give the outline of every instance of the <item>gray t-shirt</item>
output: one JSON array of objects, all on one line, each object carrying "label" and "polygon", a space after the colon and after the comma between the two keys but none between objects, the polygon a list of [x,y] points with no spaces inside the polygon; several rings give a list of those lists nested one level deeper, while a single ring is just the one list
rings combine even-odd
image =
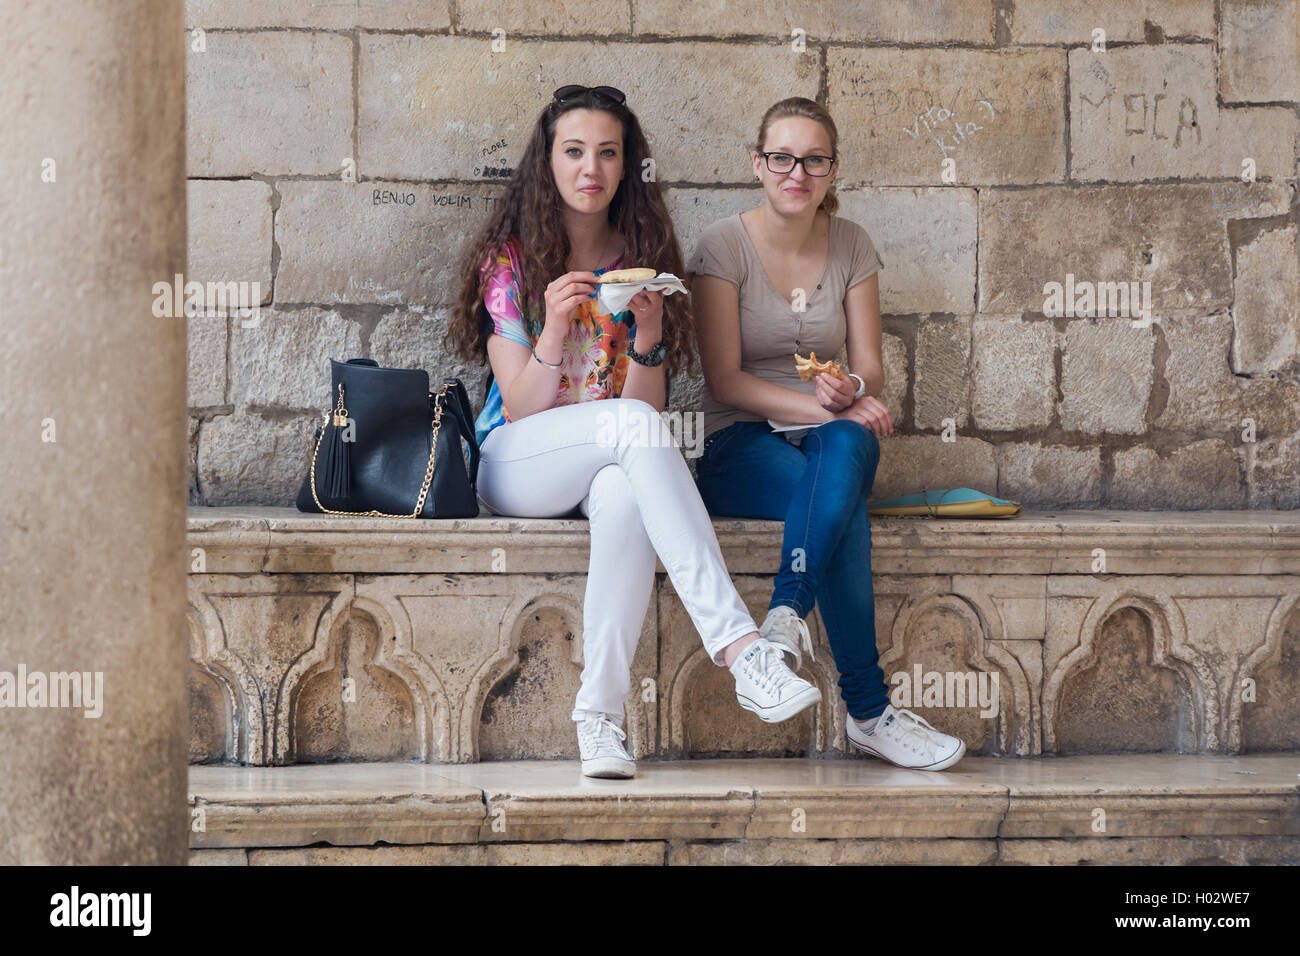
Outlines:
[{"label": "gray t-shirt", "polygon": [[[816,381],[801,382],[795,367],[796,337],[800,355],[816,352],[819,362],[834,359],[846,344],[846,320],[843,303],[847,290],[880,270],[884,265],[865,228],[849,220],[831,215],[827,265],[817,287],[806,290],[806,311],[799,313],[778,293],[765,271],[739,213],[706,227],[696,246],[689,267],[692,274],[717,276],[730,282],[738,288],[741,343],[741,370],[763,380],[807,394],[815,394]],[[704,418],[704,437],[737,421],[767,421],[765,416],[717,402],[706,382],[701,408]],[[791,438],[802,437],[804,431],[783,433]],[[697,322],[708,322],[709,316],[697,314]]]}]

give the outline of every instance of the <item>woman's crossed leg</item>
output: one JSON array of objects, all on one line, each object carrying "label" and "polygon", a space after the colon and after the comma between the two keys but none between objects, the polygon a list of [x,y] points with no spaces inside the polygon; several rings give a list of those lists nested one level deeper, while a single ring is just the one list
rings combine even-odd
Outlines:
[{"label": "woman's crossed leg", "polygon": [[571,515],[589,495],[598,472],[614,464],[624,473],[645,532],[715,662],[721,662],[724,647],[758,630],[730,579],[709,517],[670,431],[652,406],[640,400],[617,398],[556,407],[494,429],[484,441],[478,482],[479,496],[495,513],[523,517],[557,517]]},{"label": "woman's crossed leg", "polygon": [[740,703],[769,723],[787,719],[821,700],[817,689],[788,670],[777,648],[758,638],[756,625],[730,579],[708,513],[670,431],[654,408],[641,400],[617,398],[556,407],[494,429],[483,442],[478,486],[480,499],[497,514],[527,517],[564,517],[580,510],[591,522],[592,547],[584,612],[584,672],[573,718],[581,723],[602,712],[619,720],[629,685],[629,669],[648,605],[656,553],[700,635],[711,660],[732,670]]}]

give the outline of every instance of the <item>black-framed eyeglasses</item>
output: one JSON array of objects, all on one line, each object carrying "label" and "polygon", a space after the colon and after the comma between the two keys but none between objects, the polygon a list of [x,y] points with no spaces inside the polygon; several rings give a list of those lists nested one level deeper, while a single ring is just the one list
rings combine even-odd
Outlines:
[{"label": "black-framed eyeglasses", "polygon": [[626,97],[625,92],[610,86],[603,86],[589,87],[581,85],[566,85],[554,91],[553,98],[556,103],[562,103],[570,99],[588,92],[593,92],[598,95],[619,104],[624,104]]},{"label": "black-framed eyeglasses", "polygon": [[836,158],[822,155],[812,155],[804,157],[796,157],[790,154],[781,152],[759,152],[764,158],[768,169],[773,173],[784,174],[793,171],[795,164],[801,164],[806,174],[815,177],[824,177],[830,174]]}]

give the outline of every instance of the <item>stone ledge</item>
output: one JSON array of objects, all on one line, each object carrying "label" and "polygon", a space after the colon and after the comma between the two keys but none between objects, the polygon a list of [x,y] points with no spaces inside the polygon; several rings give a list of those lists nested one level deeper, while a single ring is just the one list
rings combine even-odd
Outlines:
[{"label": "stone ledge", "polygon": [[[190,510],[189,603],[191,762],[266,765],[342,760],[458,762],[575,757],[576,743],[569,715],[584,660],[582,619],[589,545],[586,521],[490,517],[439,521],[322,517],[283,508],[195,508]],[[1004,520],[873,519],[872,586],[880,664],[892,686],[905,676],[918,693],[927,679],[986,681],[998,700],[992,709],[965,699],[897,701],[965,741],[971,755],[1300,751],[1300,515],[1292,512],[1051,512]],[[665,573],[654,584],[626,703],[628,746],[635,757],[800,756],[847,752],[837,673],[819,610],[808,617],[817,657],[804,661],[804,675],[822,690],[822,704],[784,725],[766,725],[739,713],[726,674],[706,663],[696,630]],[[736,587],[756,621],[764,616],[781,545],[781,522],[727,519],[714,522]],[[1104,573],[1090,573],[1097,554],[1105,554]]]},{"label": "stone ledge", "polygon": [[296,834],[294,842],[375,843],[474,843],[485,811],[481,792],[417,764],[357,764],[356,772],[373,766],[379,773],[354,772],[348,766],[288,768],[285,776],[270,776],[259,770],[246,768],[191,768],[191,808],[201,809],[208,838],[199,842],[206,847],[240,847],[278,844],[286,833]]},{"label": "stone ledge", "polygon": [[[194,861],[220,863],[256,862],[319,863],[465,862],[596,862],[619,853],[653,865],[676,853],[676,862],[1185,862],[1211,855],[1219,861],[1300,863],[1300,792],[1294,755],[1240,757],[1124,755],[1023,760],[969,757],[942,774],[907,771],[870,759],[710,760],[643,762],[630,782],[582,778],[576,761],[522,761],[452,766],[383,763],[258,769],[190,767],[190,804],[205,808],[206,831],[190,834],[193,851],[226,850]],[[541,849],[538,844],[573,844],[573,850]],[[1105,831],[1094,832],[1099,809],[1104,812]]]},{"label": "stone ledge", "polygon": [[[1105,548],[1108,574],[1300,574],[1300,510],[1159,512],[1098,510],[1094,511],[1028,511],[1012,519],[871,518],[873,569],[877,574],[969,573],[977,565],[980,574],[1091,574],[1094,548]],[[493,550],[509,540],[508,572],[587,572],[589,556],[588,522],[583,519],[525,519],[484,515],[469,519],[394,519],[310,515],[285,507],[188,507],[188,540],[191,548],[203,548],[207,573],[493,573]],[[735,573],[773,574],[781,543],[781,521],[719,518],[712,522],[729,569]]]},{"label": "stone ledge", "polygon": [[189,865],[410,865],[586,865],[609,866],[640,865],[1119,865],[1229,865],[1246,866],[1295,864],[1300,857],[1300,839],[1281,837],[1140,837],[1116,839],[891,839],[670,841],[481,844],[243,849],[192,849]]}]

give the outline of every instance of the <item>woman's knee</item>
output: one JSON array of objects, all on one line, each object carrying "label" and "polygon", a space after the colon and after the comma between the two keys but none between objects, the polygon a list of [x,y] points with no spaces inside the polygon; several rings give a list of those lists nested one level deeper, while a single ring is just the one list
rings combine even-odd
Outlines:
[{"label": "woman's knee", "polygon": [[619,397],[600,401],[597,416],[597,436],[600,443],[612,445],[621,441],[631,444],[649,445],[653,447],[668,446],[676,447],[676,443],[670,430],[655,407],[642,399]]},{"label": "woman's knee", "polygon": [[811,434],[817,435],[822,444],[823,453],[834,455],[859,456],[868,464],[878,463],[880,455],[880,446],[878,438],[870,428],[859,422],[847,419],[836,419],[818,427]]}]

